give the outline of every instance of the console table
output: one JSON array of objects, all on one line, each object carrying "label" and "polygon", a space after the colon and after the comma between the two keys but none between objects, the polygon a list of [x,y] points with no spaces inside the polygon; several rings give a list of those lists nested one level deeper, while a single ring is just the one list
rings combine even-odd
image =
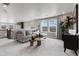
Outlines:
[{"label": "console table", "polygon": [[67,35],[63,34],[62,37],[62,38],[64,42],[64,53],[66,50],[66,48],[69,49],[73,50],[77,56],[78,54],[77,55],[78,45],[78,36],[76,35]]}]

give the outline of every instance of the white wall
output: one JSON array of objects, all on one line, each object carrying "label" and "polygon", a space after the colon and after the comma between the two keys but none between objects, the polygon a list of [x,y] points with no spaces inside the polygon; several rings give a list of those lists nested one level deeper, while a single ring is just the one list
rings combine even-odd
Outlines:
[{"label": "white wall", "polygon": [[38,20],[34,20],[32,21],[24,22],[24,29],[30,29],[32,27],[36,27],[37,28],[40,23],[40,20],[36,21]]}]

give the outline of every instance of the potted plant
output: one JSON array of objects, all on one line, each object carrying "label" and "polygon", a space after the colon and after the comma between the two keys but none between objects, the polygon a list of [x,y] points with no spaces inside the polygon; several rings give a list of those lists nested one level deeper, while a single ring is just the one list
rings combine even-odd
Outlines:
[{"label": "potted plant", "polygon": [[67,34],[68,32],[69,27],[73,24],[72,21],[72,17],[68,16],[67,16],[65,20],[66,21],[62,21],[61,20],[60,25],[62,32],[63,35],[66,31]]}]

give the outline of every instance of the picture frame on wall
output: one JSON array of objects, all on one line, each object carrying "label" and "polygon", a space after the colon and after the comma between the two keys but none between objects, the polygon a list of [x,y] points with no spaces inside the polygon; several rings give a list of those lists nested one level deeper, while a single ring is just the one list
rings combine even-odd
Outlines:
[{"label": "picture frame on wall", "polygon": [[7,29],[7,25],[1,25],[1,29]]}]

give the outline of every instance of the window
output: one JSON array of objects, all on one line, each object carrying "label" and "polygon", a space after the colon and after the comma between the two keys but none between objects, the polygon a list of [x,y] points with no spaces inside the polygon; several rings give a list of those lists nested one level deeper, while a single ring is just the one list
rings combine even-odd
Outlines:
[{"label": "window", "polygon": [[55,19],[50,19],[49,22],[49,32],[56,32],[57,24],[57,20]]},{"label": "window", "polygon": [[53,38],[51,37],[56,38],[57,38],[57,18],[49,18],[51,19],[46,19],[42,20],[40,26],[41,24],[40,28],[41,26],[41,32],[49,36],[46,37]]},{"label": "window", "polygon": [[51,18],[48,20],[46,19],[41,21],[41,31],[44,32],[56,32],[57,30],[57,19],[55,18]]},{"label": "window", "polygon": [[41,31],[43,32],[47,32],[48,31],[48,27],[47,20],[42,20],[41,25]]}]

